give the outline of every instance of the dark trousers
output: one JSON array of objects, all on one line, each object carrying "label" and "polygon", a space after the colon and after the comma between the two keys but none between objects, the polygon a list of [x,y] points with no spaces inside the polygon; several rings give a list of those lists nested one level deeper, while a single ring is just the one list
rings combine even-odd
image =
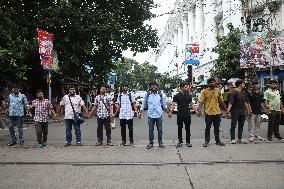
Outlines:
[{"label": "dark trousers", "polygon": [[191,116],[184,117],[180,116],[177,116],[178,133],[178,137],[179,143],[183,143],[182,131],[183,129],[183,124],[185,125],[186,135],[186,143],[190,143],[190,135],[191,137],[190,130],[191,120]]},{"label": "dark trousers", "polygon": [[216,143],[220,142],[219,134],[219,130],[221,119],[221,115],[205,115],[206,128],[205,131],[205,141],[208,142],[210,141],[210,131],[212,123],[213,123],[214,129],[215,139]]},{"label": "dark trousers", "polygon": [[44,143],[42,142],[47,142],[48,128],[48,122],[36,122],[35,125],[36,132],[37,138],[37,142],[40,144]]},{"label": "dark trousers", "polygon": [[97,118],[97,122],[98,126],[97,131],[97,135],[98,141],[103,141],[103,126],[104,126],[106,131],[107,141],[111,141],[111,130],[110,117],[106,117],[108,118]]},{"label": "dark trousers", "polygon": [[73,119],[65,119],[64,122],[65,122],[66,132],[66,141],[67,143],[71,143],[72,139],[72,126],[74,126],[76,138],[77,143],[81,142],[81,133],[80,124],[76,123]]},{"label": "dark trousers", "polygon": [[128,119],[130,120],[124,119],[120,119],[121,133],[123,143],[124,142],[126,142],[126,125],[128,125],[129,134],[129,138],[130,142],[134,142],[133,139],[133,119]]},{"label": "dark trousers", "polygon": [[268,124],[268,130],[267,137],[269,138],[273,137],[272,136],[274,132],[274,136],[278,138],[280,137],[279,130],[279,126],[281,118],[281,112],[277,111],[272,111],[271,114],[268,115],[269,119]]},{"label": "dark trousers", "polygon": [[230,132],[231,136],[231,140],[235,140],[235,129],[238,123],[238,139],[241,140],[242,138],[243,129],[245,121],[245,114],[232,114],[231,121],[231,127]]}]

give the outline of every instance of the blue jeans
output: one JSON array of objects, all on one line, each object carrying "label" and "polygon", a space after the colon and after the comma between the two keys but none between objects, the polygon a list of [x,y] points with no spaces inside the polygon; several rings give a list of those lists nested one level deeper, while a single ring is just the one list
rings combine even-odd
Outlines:
[{"label": "blue jeans", "polygon": [[20,142],[24,142],[23,135],[23,116],[9,116],[9,128],[10,134],[12,141],[12,142],[16,142],[17,140],[16,136],[15,135],[15,131],[14,127],[17,125],[19,133],[19,140]]},{"label": "blue jeans", "polygon": [[80,124],[75,123],[73,119],[65,119],[64,121],[66,129],[66,141],[67,143],[71,143],[72,139],[72,125],[74,126],[76,138],[77,143],[80,142],[81,142],[81,135]]},{"label": "blue jeans", "polygon": [[153,144],[154,136],[154,125],[156,124],[157,129],[158,133],[158,140],[159,144],[160,144],[164,143],[162,141],[163,130],[162,132],[162,117],[158,118],[152,118],[148,117],[149,134],[149,142]]}]

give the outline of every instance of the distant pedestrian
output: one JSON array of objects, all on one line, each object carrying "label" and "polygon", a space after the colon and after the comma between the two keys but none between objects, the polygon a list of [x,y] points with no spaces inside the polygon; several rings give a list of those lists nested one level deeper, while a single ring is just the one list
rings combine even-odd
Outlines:
[{"label": "distant pedestrian", "polygon": [[280,140],[283,139],[280,135],[279,131],[279,127],[281,116],[281,112],[284,113],[283,104],[282,106],[281,97],[279,92],[277,89],[277,81],[275,80],[271,80],[270,83],[270,88],[264,92],[264,96],[266,112],[268,115],[269,119],[268,124],[268,128],[267,137],[268,141],[272,141],[272,137],[273,133],[275,137],[276,138]]},{"label": "distant pedestrian", "polygon": [[37,99],[36,99],[32,101],[32,105],[29,107],[29,111],[33,108],[35,113],[34,117],[36,133],[37,136],[38,148],[42,148],[47,145],[48,126],[49,112],[50,110],[53,115],[55,119],[57,116],[54,110],[53,109],[52,103],[47,99],[44,99],[44,95],[42,91],[40,90],[39,89],[36,93]]},{"label": "distant pedestrian", "polygon": [[76,90],[75,86],[69,86],[68,90],[70,94],[65,95],[62,99],[60,103],[60,107],[59,112],[61,112],[61,108],[65,108],[65,114],[64,121],[66,129],[66,144],[63,146],[67,147],[71,145],[72,139],[72,126],[74,127],[75,131],[76,138],[76,142],[77,146],[82,146],[81,139],[81,133],[80,124],[74,121],[74,111],[80,113],[82,108],[86,116],[87,114],[88,116],[88,111],[82,99],[79,95],[76,95]]},{"label": "distant pedestrian", "polygon": [[[244,144],[248,143],[246,142],[248,141],[243,140],[242,136],[243,132],[243,129],[245,121],[246,115],[251,116],[251,110],[249,104],[248,99],[245,93],[244,94],[245,84],[243,80],[237,80],[235,83],[236,88],[234,92],[230,94],[229,105],[228,110],[231,114],[231,127],[230,131],[231,137],[231,144],[235,144],[238,142]],[[237,125],[238,123],[238,141],[235,140],[235,129]]]},{"label": "distant pedestrian", "polygon": [[206,125],[205,134],[205,141],[203,145],[203,147],[207,147],[209,145],[210,137],[210,130],[213,122],[215,138],[216,145],[222,146],[226,145],[220,140],[219,131],[221,120],[221,111],[220,107],[222,107],[227,113],[227,109],[222,97],[221,90],[217,87],[217,83],[215,79],[210,77],[207,81],[208,88],[204,89],[201,91],[200,102],[199,108],[198,115],[199,116],[203,115],[203,105],[205,105],[204,111],[205,113],[205,121]]},{"label": "distant pedestrian", "polygon": [[172,117],[172,113],[175,106],[177,105],[178,112],[177,113],[178,136],[179,143],[178,141],[177,147],[182,147],[183,141],[182,133],[183,125],[184,124],[185,125],[186,135],[186,146],[188,147],[192,147],[192,145],[190,142],[190,137],[191,135],[190,130],[191,120],[190,107],[192,107],[197,114],[197,111],[192,101],[192,97],[190,93],[188,92],[189,84],[187,83],[181,83],[180,86],[180,92],[176,94],[173,98],[173,99],[168,116],[170,118]]},{"label": "distant pedestrian", "polygon": [[126,144],[126,125],[128,126],[129,134],[130,145],[132,146],[134,145],[133,134],[133,122],[134,112],[138,113],[137,112],[137,108],[135,105],[135,99],[133,95],[128,91],[129,87],[128,84],[122,84],[121,87],[122,92],[118,94],[117,101],[118,107],[115,113],[115,115],[119,113],[119,115],[121,130],[122,141],[121,146],[125,146]]},{"label": "distant pedestrian", "polygon": [[[149,136],[149,144],[147,145],[147,149],[149,149],[153,147],[154,142],[154,125],[156,125],[158,133],[158,139],[159,147],[164,148],[166,148],[165,147],[162,140],[163,133],[162,126],[163,119],[162,118],[163,110],[167,110],[167,99],[165,95],[160,91],[158,91],[158,85],[156,82],[152,82],[149,86],[150,91],[148,91],[144,98],[141,109],[142,113],[145,109],[148,109],[148,116]],[[141,114],[140,112],[139,117],[140,118],[141,118]]]},{"label": "distant pedestrian", "polygon": [[17,144],[17,140],[14,127],[16,126],[18,127],[19,135],[19,141],[20,145],[23,145],[24,143],[23,128],[23,123],[25,107],[27,109],[29,105],[27,99],[25,95],[20,93],[20,90],[18,86],[16,85],[14,85],[12,89],[12,94],[9,95],[7,104],[9,109],[9,128],[10,134],[12,141],[8,143],[8,146],[11,146]]},{"label": "distant pedestrian", "polygon": [[114,117],[113,112],[113,108],[112,103],[113,103],[109,95],[106,94],[107,86],[108,85],[102,85],[100,88],[100,95],[97,96],[95,100],[95,103],[91,111],[89,116],[93,116],[96,111],[97,113],[97,121],[98,125],[97,130],[97,135],[98,141],[96,144],[96,146],[101,146],[103,143],[103,127],[105,127],[107,139],[107,145],[112,146],[111,137],[111,127],[110,120],[111,122],[111,117]]}]

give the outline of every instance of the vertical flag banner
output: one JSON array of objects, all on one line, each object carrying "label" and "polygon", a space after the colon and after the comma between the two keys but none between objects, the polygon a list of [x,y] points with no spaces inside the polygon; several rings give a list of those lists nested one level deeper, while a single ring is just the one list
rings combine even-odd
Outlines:
[{"label": "vertical flag banner", "polygon": [[185,55],[186,61],[185,59],[185,64],[192,65],[200,64],[199,57],[199,44],[187,44],[186,46]]},{"label": "vertical flag banner", "polygon": [[38,34],[39,50],[40,57],[41,61],[41,65],[42,64],[44,69],[51,69],[51,68],[53,65],[54,57],[53,46],[54,34],[52,33],[47,32],[43,30],[37,29]]}]

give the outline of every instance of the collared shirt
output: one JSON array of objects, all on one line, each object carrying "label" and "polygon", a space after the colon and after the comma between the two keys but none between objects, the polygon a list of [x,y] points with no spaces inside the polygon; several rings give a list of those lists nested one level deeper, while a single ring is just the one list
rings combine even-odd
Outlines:
[{"label": "collared shirt", "polygon": [[[120,109],[119,118],[122,119],[126,119],[128,120],[133,118],[134,114],[132,107],[132,105],[135,101],[135,99],[132,94],[131,96],[131,100],[130,102],[129,95],[130,95],[128,91],[125,95],[124,93],[119,94],[118,98],[117,99],[117,103],[120,104]],[[120,103],[121,101],[121,105]]]},{"label": "collared shirt", "polygon": [[205,113],[208,115],[217,115],[221,114],[220,106],[220,102],[223,102],[223,97],[222,97],[220,89],[216,88],[212,90],[210,88],[206,88],[201,91],[200,102],[205,104]]},{"label": "collared shirt", "polygon": [[96,96],[95,105],[97,109],[97,117],[100,118],[105,118],[109,117],[110,106],[112,105],[112,101],[110,96],[108,95],[99,95],[97,97]]},{"label": "collared shirt", "polygon": [[35,110],[35,112],[34,121],[39,122],[46,122],[48,121],[49,109],[50,111],[53,107],[51,103],[48,99],[43,99],[41,100],[37,99],[32,101],[32,106],[34,106]]},{"label": "collared shirt", "polygon": [[269,89],[264,92],[264,99],[267,100],[268,103],[271,109],[275,111],[281,111],[280,102],[281,102],[281,98],[280,94],[278,90],[273,91],[270,89]]},{"label": "collared shirt", "polygon": [[24,114],[24,107],[26,107],[28,106],[28,102],[26,96],[24,94],[18,93],[17,95],[13,93],[14,94],[10,94],[8,98],[9,112],[9,116],[23,116]]},{"label": "collared shirt", "polygon": [[[69,99],[69,95],[65,95],[61,101],[60,104],[61,105],[65,107],[65,115],[64,119],[74,119],[74,113]],[[83,100],[82,99],[79,95],[73,95],[75,96],[70,96],[71,101],[74,108],[75,112],[79,112],[79,113],[81,112],[81,108],[84,104],[85,105]]]},{"label": "collared shirt", "polygon": [[[162,105],[161,104],[161,97],[159,93],[157,92],[155,93],[151,92],[148,98],[148,117],[153,118],[160,118],[162,115],[163,111],[162,106],[163,106],[164,109],[168,108],[167,107],[167,99],[163,93],[162,94]],[[143,101],[141,108],[141,111],[144,111],[145,104],[146,102],[147,94],[146,94]]]}]

